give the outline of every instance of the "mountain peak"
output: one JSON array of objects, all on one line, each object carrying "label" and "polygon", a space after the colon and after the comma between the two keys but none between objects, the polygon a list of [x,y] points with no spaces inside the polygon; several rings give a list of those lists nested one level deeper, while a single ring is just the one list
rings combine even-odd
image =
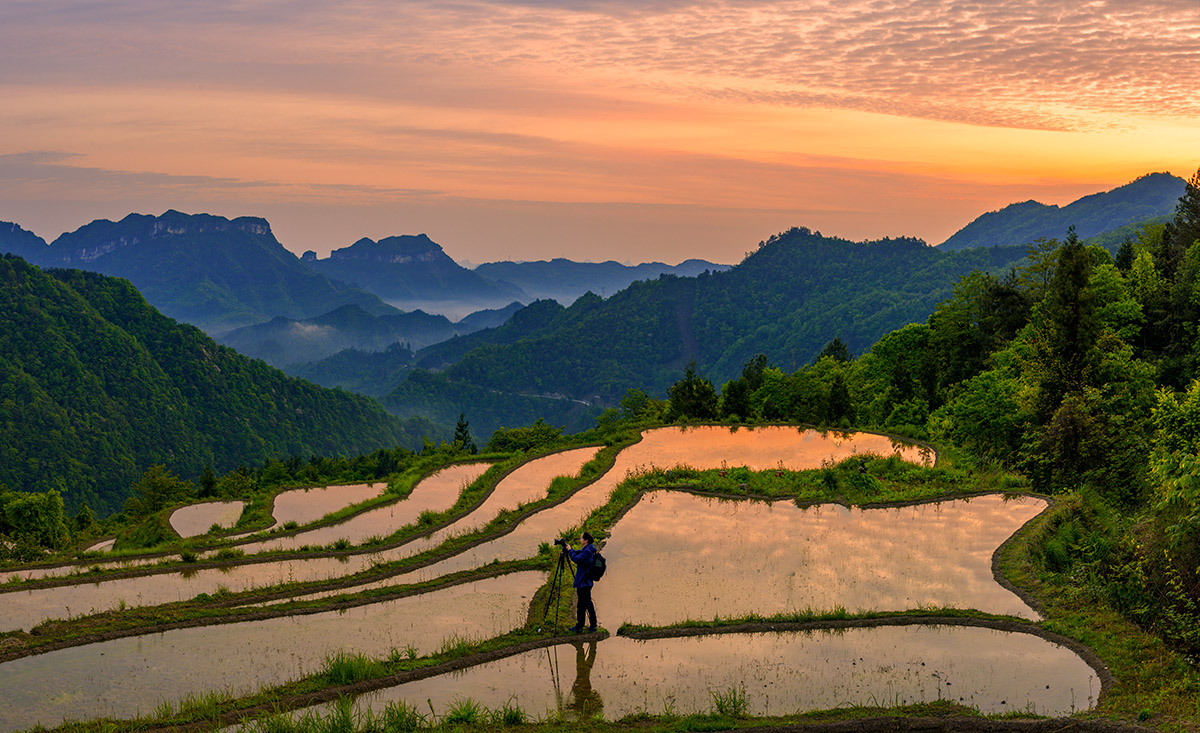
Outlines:
[{"label": "mountain peak", "polygon": [[188,214],[171,209],[158,216],[131,213],[118,222],[105,219],[98,219],[72,232],[63,234],[52,243],[55,257],[65,266],[78,262],[92,262],[117,250],[144,242],[178,236],[237,231],[274,239],[269,223],[261,217],[239,217],[232,220],[211,214]]},{"label": "mountain peak", "polygon": [[948,250],[1005,245],[1023,245],[1040,238],[1056,238],[1064,236],[1069,226],[1075,226],[1079,237],[1089,237],[1130,224],[1158,217],[1170,217],[1177,201],[1184,191],[1187,182],[1169,173],[1157,172],[1143,175],[1128,183],[1110,190],[1084,196],[1063,207],[1045,204],[1032,200],[1011,204],[999,210],[988,212],[976,218],[945,241],[938,247]]},{"label": "mountain peak", "polygon": [[441,246],[431,240],[425,233],[415,235],[403,235],[386,237],[378,241],[365,237],[358,240],[348,247],[332,250],[329,260],[360,260],[396,264],[405,264],[415,262],[432,262],[449,258],[444,252]]}]

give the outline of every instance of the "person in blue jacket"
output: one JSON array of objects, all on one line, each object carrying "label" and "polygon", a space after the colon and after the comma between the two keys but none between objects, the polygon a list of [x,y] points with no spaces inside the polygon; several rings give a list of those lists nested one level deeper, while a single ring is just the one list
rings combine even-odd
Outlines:
[{"label": "person in blue jacket", "polygon": [[595,608],[591,596],[593,584],[590,575],[596,553],[592,535],[586,531],[580,536],[583,544],[579,550],[572,549],[569,544],[564,546],[564,550],[575,565],[573,585],[577,593],[577,624],[568,630],[574,633],[581,633],[584,629],[585,612],[590,623],[587,628],[589,632],[596,632],[597,625]]}]

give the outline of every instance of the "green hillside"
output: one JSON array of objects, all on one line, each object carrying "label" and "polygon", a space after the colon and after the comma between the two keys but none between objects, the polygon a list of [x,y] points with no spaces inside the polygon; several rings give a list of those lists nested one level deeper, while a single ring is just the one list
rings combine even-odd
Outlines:
[{"label": "green hillside", "polygon": [[194,327],[177,323],[152,309],[128,281],[75,270],[43,270],[7,255],[0,260],[0,483],[16,490],[60,489],[70,511],[85,501],[102,514],[121,508],[129,487],[148,466],[161,463],[179,474],[195,476],[208,465],[220,471],[278,456],[365,452],[397,444],[418,448],[430,426],[422,421],[401,421],[367,398],[317,387],[219,345]]},{"label": "green hillside", "polygon": [[[654,281],[637,282],[607,300],[588,294],[549,320],[548,327],[511,342],[486,344],[490,331],[466,337],[480,344],[462,356],[445,372],[450,380],[511,393],[558,395],[611,406],[632,387],[662,393],[693,358],[705,373],[721,381],[735,375],[745,361],[760,351],[777,364],[793,369],[811,361],[830,339],[839,338],[858,354],[890,330],[926,318],[936,305],[950,295],[956,279],[975,269],[1000,270],[1026,256],[1021,247],[946,253],[912,238],[856,243],[794,228],[767,241],[732,270],[686,278],[663,276]],[[451,342],[430,350],[451,358]]]},{"label": "green hillside", "polygon": [[319,316],[346,304],[356,304],[374,315],[397,312],[372,295],[312,272],[277,241],[265,219],[246,216],[231,220],[206,214],[190,215],[170,210],[159,217],[132,214],[117,222],[101,219],[57,238],[36,265],[83,269],[129,279],[160,312],[215,333],[281,316],[295,319]]}]

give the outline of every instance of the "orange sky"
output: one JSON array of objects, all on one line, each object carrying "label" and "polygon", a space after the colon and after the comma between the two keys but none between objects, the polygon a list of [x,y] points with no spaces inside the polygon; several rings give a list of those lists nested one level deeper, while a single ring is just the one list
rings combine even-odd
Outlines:
[{"label": "orange sky", "polygon": [[90,220],[166,210],[266,216],[285,247],[324,253],[365,236],[426,232],[458,260],[568,258],[678,261],[692,256],[733,263],[761,239],[795,224],[850,238],[914,235],[936,244],[982,212],[1031,198],[1058,205],[1163,169],[1187,178],[1200,162],[1200,0],[963,3],[947,0],[687,3],[670,0],[528,0],[524,2],[188,0],[175,1],[5,0],[0,11],[0,215],[50,239]]}]

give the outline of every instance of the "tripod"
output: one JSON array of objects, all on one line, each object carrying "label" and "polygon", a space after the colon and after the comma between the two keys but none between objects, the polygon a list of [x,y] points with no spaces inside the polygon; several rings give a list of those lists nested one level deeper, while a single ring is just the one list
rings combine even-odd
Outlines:
[{"label": "tripod", "polygon": [[554,628],[557,635],[558,629],[559,611],[561,603],[561,580],[566,566],[572,563],[567,553],[566,546],[563,544],[552,579],[549,592],[546,601],[543,614],[545,619],[552,602],[555,606]]}]

